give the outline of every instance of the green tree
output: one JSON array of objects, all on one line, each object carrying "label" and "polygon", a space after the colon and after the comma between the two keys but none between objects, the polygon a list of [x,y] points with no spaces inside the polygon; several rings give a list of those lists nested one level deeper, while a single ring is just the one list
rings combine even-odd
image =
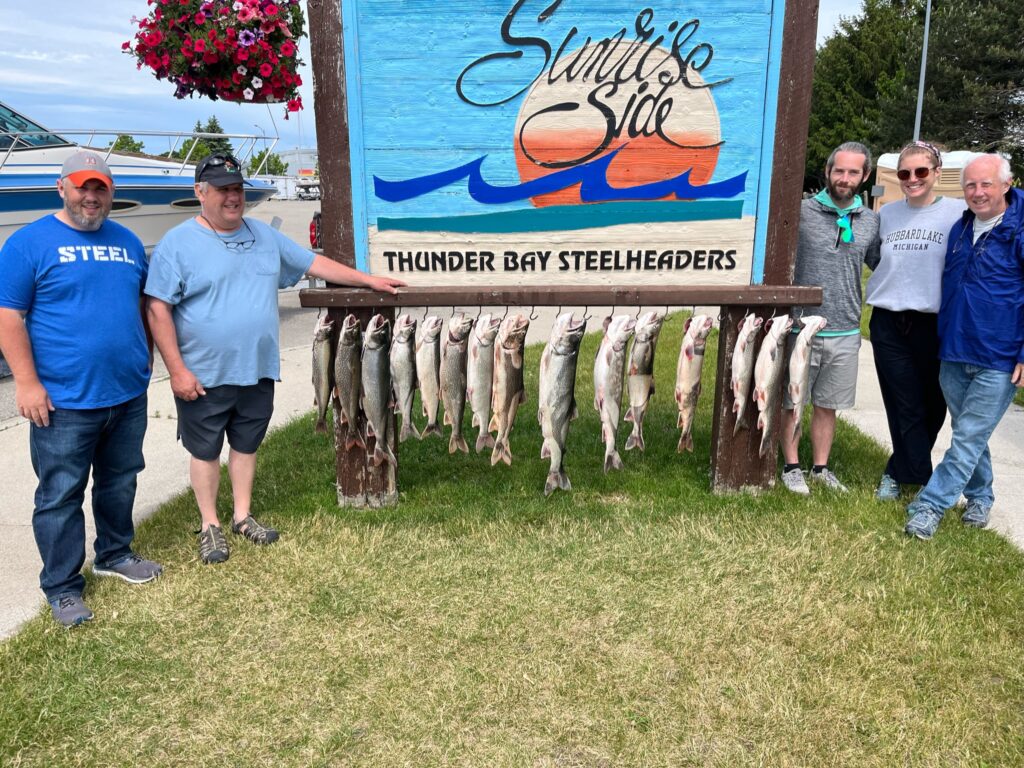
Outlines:
[{"label": "green tree", "polygon": [[[270,148],[266,148],[253,154],[248,163],[246,171],[250,175],[255,174],[258,169],[261,174],[270,175],[288,175],[288,166],[278,155],[272,153],[268,154]],[[267,163],[261,168],[265,157]]]},{"label": "green tree", "polygon": [[[234,150],[229,139],[223,136],[219,137],[197,137],[186,140],[178,150],[174,153],[174,157],[181,159],[188,157],[190,162],[196,162],[211,154],[233,154]],[[205,124],[197,120],[193,129],[193,133],[211,133],[222,134],[224,130],[215,116],[211,116]]]},{"label": "green tree", "polygon": [[121,152],[144,153],[144,146],[143,142],[139,141],[128,135],[119,135],[111,144],[111,149],[116,152]]},{"label": "green tree", "polygon": [[[845,140],[863,140],[876,154],[893,151],[912,139],[925,15],[925,0],[866,0],[861,14],[842,20],[836,33],[817,51],[807,152],[807,187],[821,186],[824,161],[833,147]],[[921,136],[954,149],[1007,152],[1018,176],[1024,169],[1024,38],[1019,5],[1008,0],[969,3],[964,0],[933,0]]]}]

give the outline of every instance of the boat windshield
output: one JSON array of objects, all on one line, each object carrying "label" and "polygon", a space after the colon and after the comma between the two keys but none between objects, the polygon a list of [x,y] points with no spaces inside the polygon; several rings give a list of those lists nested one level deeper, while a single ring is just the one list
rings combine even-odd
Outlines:
[{"label": "boat windshield", "polygon": [[0,102],[0,150],[7,151],[13,146],[14,150],[47,147],[67,146],[72,143],[55,134],[47,132],[44,128],[14,111]]}]

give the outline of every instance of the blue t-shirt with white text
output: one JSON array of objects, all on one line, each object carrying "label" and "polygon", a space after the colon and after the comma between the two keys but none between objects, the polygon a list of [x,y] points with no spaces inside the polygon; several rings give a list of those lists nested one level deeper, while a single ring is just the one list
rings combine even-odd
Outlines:
[{"label": "blue t-shirt with white text", "polygon": [[140,239],[125,227],[107,219],[96,232],[78,231],[51,214],[18,230],[0,248],[0,306],[23,312],[37,374],[56,408],[83,409],[107,407],[127,402],[145,392],[150,378],[149,355],[140,309],[140,300],[147,273],[146,255]]},{"label": "blue t-shirt with white text", "polygon": [[179,348],[184,362],[204,387],[256,384],[261,378],[280,379],[278,289],[293,286],[312,265],[314,254],[262,222],[246,219],[246,224],[230,235],[216,233],[192,219],[170,230],[158,244],[151,258],[146,294],[173,305],[173,317]]}]

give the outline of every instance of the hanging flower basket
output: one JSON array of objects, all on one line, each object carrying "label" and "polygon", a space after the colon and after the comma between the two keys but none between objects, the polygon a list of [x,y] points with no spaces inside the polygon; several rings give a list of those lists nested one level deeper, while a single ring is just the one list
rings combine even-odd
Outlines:
[{"label": "hanging flower basket", "polygon": [[150,68],[158,79],[166,79],[176,85],[175,97],[182,99],[196,94],[237,103],[286,103],[286,115],[303,107],[297,88],[303,83],[297,71],[301,62],[297,57],[297,41],[304,33],[304,19],[297,0],[146,0],[152,11],[144,18],[131,20],[138,28],[133,40],[123,43],[122,50],[135,57],[139,69]]}]

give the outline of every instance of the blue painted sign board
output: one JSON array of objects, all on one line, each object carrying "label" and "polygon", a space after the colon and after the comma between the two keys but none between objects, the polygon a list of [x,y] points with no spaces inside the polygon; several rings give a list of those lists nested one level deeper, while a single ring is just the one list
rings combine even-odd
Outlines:
[{"label": "blue painted sign board", "polygon": [[342,6],[357,266],[377,274],[393,274],[412,284],[709,284],[761,282],[778,92],[784,1],[630,2],[626,0],[345,0]]}]

